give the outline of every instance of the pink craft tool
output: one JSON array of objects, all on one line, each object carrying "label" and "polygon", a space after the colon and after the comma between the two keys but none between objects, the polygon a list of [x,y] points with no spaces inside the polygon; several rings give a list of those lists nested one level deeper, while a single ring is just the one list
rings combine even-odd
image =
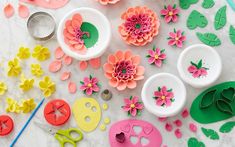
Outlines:
[{"label": "pink craft tool", "polygon": [[27,3],[38,6],[51,9],[57,9],[62,7],[66,5],[69,1],[70,0],[19,0],[19,1]]},{"label": "pink craft tool", "polygon": [[[162,137],[159,131],[151,124],[145,121],[132,119],[127,119],[129,120],[123,120],[113,124],[109,131],[109,138],[110,146],[113,147],[143,147],[141,146],[150,147],[160,147],[162,143]],[[137,128],[135,131],[135,127],[141,128],[137,130]]]}]

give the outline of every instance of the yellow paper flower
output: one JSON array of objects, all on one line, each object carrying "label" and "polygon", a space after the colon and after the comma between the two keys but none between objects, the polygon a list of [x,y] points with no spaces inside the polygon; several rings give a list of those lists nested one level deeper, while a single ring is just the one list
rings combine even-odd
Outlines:
[{"label": "yellow paper flower", "polygon": [[32,88],[33,88],[34,83],[34,79],[27,79],[23,78],[22,77],[21,82],[19,86],[23,91],[28,91]]},{"label": "yellow paper flower", "polygon": [[28,59],[30,56],[30,49],[29,48],[21,47],[20,46],[17,56],[21,59]]},{"label": "yellow paper flower", "polygon": [[36,105],[36,104],[33,98],[25,100],[22,100],[22,105],[20,106],[20,110],[21,109],[23,113],[28,113],[35,109]]},{"label": "yellow paper flower", "polygon": [[18,105],[17,101],[11,98],[8,98],[6,99],[8,106],[6,109],[6,112],[11,112],[20,113],[21,110],[19,105]]},{"label": "yellow paper flower", "polygon": [[43,71],[40,64],[31,64],[31,71],[32,75],[33,75],[37,77],[41,77],[41,76],[44,72]]},{"label": "yellow paper flower", "polygon": [[8,64],[8,69],[9,67],[8,72],[8,76],[18,76],[21,72],[21,68],[19,62],[20,61],[16,58],[14,58],[14,59],[9,61]]},{"label": "yellow paper flower", "polygon": [[43,46],[39,45],[37,45],[34,49],[34,51],[32,55],[33,57],[40,61],[43,61],[49,58],[50,58],[50,53],[49,49]]},{"label": "yellow paper flower", "polygon": [[55,83],[53,83],[50,78],[51,77],[46,76],[43,80],[39,82],[39,86],[45,97],[48,97],[52,95],[55,91],[56,90]]},{"label": "yellow paper flower", "polygon": [[6,94],[4,93],[7,91],[7,87],[5,83],[1,82],[0,83],[0,95]]}]

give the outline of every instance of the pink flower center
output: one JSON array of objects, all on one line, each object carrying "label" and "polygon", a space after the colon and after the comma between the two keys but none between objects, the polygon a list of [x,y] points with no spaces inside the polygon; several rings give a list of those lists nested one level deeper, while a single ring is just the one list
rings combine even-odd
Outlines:
[{"label": "pink flower center", "polygon": [[131,104],[130,106],[131,108],[135,108],[135,104]]},{"label": "pink flower center", "polygon": [[119,80],[123,80],[124,81],[132,79],[136,71],[135,69],[137,68],[132,64],[133,63],[129,60],[124,60],[117,62],[115,66],[115,69],[113,75],[115,77]]},{"label": "pink flower center", "polygon": [[170,16],[174,15],[173,14],[173,12],[171,11],[167,14]]}]

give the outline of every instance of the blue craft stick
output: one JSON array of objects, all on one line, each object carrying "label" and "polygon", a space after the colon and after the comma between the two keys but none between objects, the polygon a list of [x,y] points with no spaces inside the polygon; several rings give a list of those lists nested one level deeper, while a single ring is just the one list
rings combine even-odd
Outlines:
[{"label": "blue craft stick", "polygon": [[233,10],[234,12],[235,10],[235,2],[234,4],[233,0],[227,0],[228,3]]},{"label": "blue craft stick", "polygon": [[13,147],[14,145],[17,141],[25,129],[28,125],[31,120],[35,115],[36,113],[43,103],[45,99],[44,97],[32,113],[28,120],[27,121],[18,134],[11,144],[10,147]]}]

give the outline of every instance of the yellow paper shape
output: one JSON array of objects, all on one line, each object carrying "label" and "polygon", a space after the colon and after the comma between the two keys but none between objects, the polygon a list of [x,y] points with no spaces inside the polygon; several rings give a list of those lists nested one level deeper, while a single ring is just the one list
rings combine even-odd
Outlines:
[{"label": "yellow paper shape", "polygon": [[52,95],[55,91],[56,90],[55,83],[52,82],[50,78],[51,77],[45,76],[47,77],[43,77],[45,78],[39,82],[39,87],[43,93],[45,97],[48,97]]},{"label": "yellow paper shape", "polygon": [[49,57],[50,59],[50,53],[49,49],[45,47],[40,45],[36,45],[32,54],[33,57],[40,61],[44,61],[48,59]]},{"label": "yellow paper shape", "polygon": [[9,61],[8,64],[8,76],[18,76],[21,72],[21,68],[19,62],[20,61],[16,58],[14,58],[14,59]]},{"label": "yellow paper shape", "polygon": [[21,103],[20,109],[21,109],[23,113],[28,113],[35,109],[36,105],[36,104],[33,98],[29,98],[31,99],[23,100],[22,101],[22,105]]},{"label": "yellow paper shape", "polygon": [[17,101],[11,98],[7,98],[6,100],[8,105],[6,109],[6,112],[11,112],[20,113],[21,109],[20,111],[20,107],[17,102]]},{"label": "yellow paper shape", "polygon": [[5,83],[1,82],[0,83],[0,95],[6,94],[4,93],[7,91],[7,87]]},{"label": "yellow paper shape", "polygon": [[75,120],[77,124],[80,129],[86,132],[90,132],[96,129],[100,121],[101,117],[101,109],[99,103],[93,98],[78,98],[73,105],[72,110]]},{"label": "yellow paper shape", "polygon": [[24,75],[22,75],[21,80],[20,86],[19,86],[24,92],[27,91],[28,91],[33,88],[34,83],[34,79],[25,79]]},{"label": "yellow paper shape", "polygon": [[30,49],[25,47],[20,47],[17,55],[19,57],[17,58],[24,59],[28,59],[30,56]]},{"label": "yellow paper shape", "polygon": [[41,77],[41,76],[44,72],[43,71],[40,64],[31,64],[31,71],[32,75],[33,75],[37,77]]}]

